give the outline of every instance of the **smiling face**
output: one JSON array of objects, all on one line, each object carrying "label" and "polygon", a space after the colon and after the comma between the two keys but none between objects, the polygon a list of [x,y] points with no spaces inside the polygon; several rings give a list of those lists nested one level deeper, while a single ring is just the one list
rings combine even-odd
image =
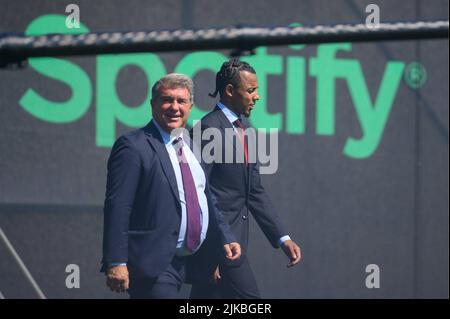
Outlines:
[{"label": "smiling face", "polygon": [[192,104],[190,101],[190,94],[187,88],[172,88],[160,87],[158,96],[151,101],[153,118],[161,127],[165,131],[170,134],[173,129],[184,127],[187,121],[192,108]]},{"label": "smiling face", "polygon": [[258,83],[256,74],[246,71],[239,72],[240,79],[239,83],[236,88],[232,86],[234,85],[228,84],[226,88],[226,94],[229,98],[229,107],[238,115],[242,114],[247,117],[251,116],[251,112],[255,106],[256,101],[259,100],[258,89]]}]

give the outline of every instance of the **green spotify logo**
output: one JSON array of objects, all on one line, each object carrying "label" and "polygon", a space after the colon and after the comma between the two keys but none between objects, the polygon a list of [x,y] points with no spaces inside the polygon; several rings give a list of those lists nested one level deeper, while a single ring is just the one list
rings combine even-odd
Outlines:
[{"label": "green spotify logo", "polygon": [[[347,85],[361,131],[361,136],[348,136],[342,153],[351,158],[362,159],[371,156],[377,148],[383,135],[385,126],[391,112],[401,80],[404,75],[405,63],[401,61],[388,61],[384,68],[382,77],[375,96],[371,97],[360,62],[355,59],[337,58],[338,52],[348,52],[352,50],[352,43],[318,44],[316,56],[308,59],[300,56],[283,56],[275,54],[268,54],[266,46],[258,48],[255,55],[243,58],[250,63],[257,71],[260,88],[260,99],[250,119],[256,128],[276,128],[288,134],[300,135],[305,133],[306,121],[306,84],[307,78],[316,80],[315,122],[307,125],[314,125],[316,135],[333,136],[335,132],[337,107],[335,101],[337,80],[344,80]],[[126,66],[133,65],[142,69],[146,76],[150,87],[168,71],[158,55],[150,53],[102,55],[96,56],[96,88],[85,71],[76,64],[67,60],[58,58],[29,58],[30,68],[49,78],[49,86],[52,81],[60,81],[70,88],[71,96],[67,101],[59,102],[48,100],[31,88],[26,91],[18,103],[30,114],[41,120],[61,124],[73,122],[84,116],[91,104],[95,108],[96,124],[95,135],[96,145],[100,147],[110,147],[116,139],[116,124],[120,123],[130,127],[139,127],[145,125],[151,116],[149,103],[150,97],[150,88],[142,105],[129,107],[120,100],[116,90],[116,80],[121,69]],[[193,77],[200,71],[208,70],[215,73],[227,57],[220,53],[211,51],[188,53],[177,64],[174,71]],[[35,19],[27,26],[26,35],[41,35],[51,33],[73,34],[90,32],[87,26],[81,23],[79,28],[66,28],[66,15],[47,14]],[[285,76],[286,88],[284,93],[286,97],[285,114],[269,112],[267,102],[268,76]],[[424,69],[418,70],[416,66],[408,77],[417,86],[423,79],[418,75],[423,74]],[[206,112],[194,106],[190,119],[190,123],[201,118]],[[301,50],[305,46],[290,46],[294,49]],[[285,64],[286,72],[282,71]]]}]

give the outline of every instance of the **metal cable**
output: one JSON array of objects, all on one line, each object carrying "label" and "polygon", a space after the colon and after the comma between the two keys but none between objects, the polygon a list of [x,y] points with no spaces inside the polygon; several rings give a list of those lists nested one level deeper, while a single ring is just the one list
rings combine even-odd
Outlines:
[{"label": "metal cable", "polygon": [[3,243],[12,256],[19,266],[19,267],[29,282],[40,299],[46,299],[46,298],[39,286],[36,282],[24,263],[4,233],[1,227],[0,228],[0,238]]},{"label": "metal cable", "polygon": [[262,45],[312,44],[338,42],[355,42],[405,40],[448,38],[449,28],[449,21],[414,22],[380,23],[378,27],[369,27],[364,24],[348,25],[341,24],[330,26],[320,25],[309,27],[300,26],[294,27],[241,27],[213,28],[194,30],[154,31],[116,32],[92,33],[73,35],[56,34],[39,36],[7,35],[0,35],[0,58],[3,62],[24,60],[29,57],[91,55],[113,53],[178,51],[189,50],[226,49],[249,50]]}]

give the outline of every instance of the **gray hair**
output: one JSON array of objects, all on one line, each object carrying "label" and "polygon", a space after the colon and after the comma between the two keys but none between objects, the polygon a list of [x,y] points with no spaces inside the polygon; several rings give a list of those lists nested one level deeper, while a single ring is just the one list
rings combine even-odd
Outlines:
[{"label": "gray hair", "polygon": [[194,85],[192,80],[187,76],[183,74],[177,73],[170,73],[163,77],[154,84],[152,88],[152,99],[157,99],[159,96],[161,87],[173,89],[178,88],[186,88],[190,95],[190,103],[193,104],[194,94]]}]

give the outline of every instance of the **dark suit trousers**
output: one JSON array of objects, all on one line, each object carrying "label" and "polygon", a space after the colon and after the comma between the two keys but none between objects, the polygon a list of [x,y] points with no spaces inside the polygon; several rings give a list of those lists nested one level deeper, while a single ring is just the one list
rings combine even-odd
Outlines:
[{"label": "dark suit trousers", "polygon": [[248,261],[247,257],[243,257],[242,263],[239,267],[220,265],[220,271],[221,279],[218,284],[196,284],[192,286],[190,297],[192,299],[260,299],[261,297],[253,272]]},{"label": "dark suit trousers", "polygon": [[134,278],[130,275],[130,286],[128,292],[131,299],[177,299],[179,291],[185,279],[185,258],[175,256],[171,263],[166,270],[155,279]]}]

